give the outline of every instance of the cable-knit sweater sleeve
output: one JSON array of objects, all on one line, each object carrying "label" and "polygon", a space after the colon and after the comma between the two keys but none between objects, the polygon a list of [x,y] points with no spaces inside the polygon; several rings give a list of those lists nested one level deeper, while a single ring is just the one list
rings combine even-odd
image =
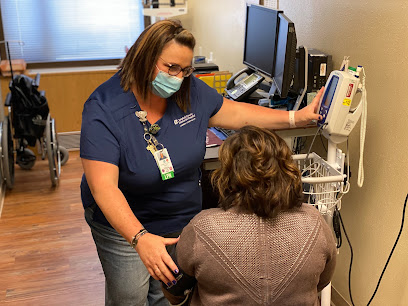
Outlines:
[{"label": "cable-knit sweater sleeve", "polygon": [[184,228],[180,238],[181,238],[176,247],[177,259],[177,264],[180,270],[180,273],[183,273],[183,281],[179,282],[173,286],[177,286],[177,291],[185,292],[183,296],[174,295],[167,290],[165,286],[162,287],[164,295],[169,301],[173,305],[180,305],[184,304],[187,300],[187,295],[185,290],[190,290],[194,283],[190,283],[194,280],[193,278],[187,282],[185,280],[186,273],[189,277],[194,276],[194,258],[195,260],[194,252],[195,234],[193,225],[190,223]]},{"label": "cable-knit sweater sleeve", "polygon": [[321,230],[322,236],[324,236],[326,240],[327,247],[327,251],[326,264],[324,271],[320,274],[320,280],[318,284],[318,291],[321,291],[324,287],[328,285],[331,280],[334,273],[335,268],[336,264],[336,258],[337,254],[336,245],[331,229],[325,221],[323,221]]},{"label": "cable-knit sweater sleeve", "polygon": [[177,245],[177,259],[179,266],[183,271],[189,275],[194,276],[195,274],[195,264],[196,256],[195,251],[196,237],[196,233],[194,227],[194,222],[192,221],[184,228],[180,236],[180,239]]}]

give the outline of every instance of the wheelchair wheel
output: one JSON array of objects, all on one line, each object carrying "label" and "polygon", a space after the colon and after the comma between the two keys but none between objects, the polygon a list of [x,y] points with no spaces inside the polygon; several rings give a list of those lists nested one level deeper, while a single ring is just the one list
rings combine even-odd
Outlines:
[{"label": "wheelchair wheel", "polygon": [[49,164],[50,176],[51,181],[53,186],[57,186],[59,183],[59,179],[61,167],[61,158],[58,147],[55,130],[55,123],[54,119],[50,117],[50,114],[48,114],[45,131],[45,138],[47,154]]},{"label": "wheelchair wheel", "polygon": [[1,154],[3,169],[3,180],[5,180],[8,189],[12,189],[14,185],[14,150],[12,137],[11,132],[11,128],[9,118],[7,115],[2,123],[1,134],[1,145],[2,149]]},{"label": "wheelchair wheel", "polygon": [[36,156],[33,151],[25,147],[23,152],[18,151],[17,153],[16,162],[23,170],[27,170],[31,169],[34,165],[35,164]]},{"label": "wheelchair wheel", "polygon": [[61,162],[61,166],[64,166],[68,160],[69,158],[69,152],[65,147],[58,145],[60,156]]}]

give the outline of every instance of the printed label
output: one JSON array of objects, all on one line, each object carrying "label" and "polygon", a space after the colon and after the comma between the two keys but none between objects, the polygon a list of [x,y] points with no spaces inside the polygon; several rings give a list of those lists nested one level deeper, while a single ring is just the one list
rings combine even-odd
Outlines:
[{"label": "printed label", "polygon": [[343,105],[348,106],[352,105],[351,104],[351,99],[349,99],[345,98],[343,101]]},{"label": "printed label", "polygon": [[320,66],[320,76],[326,76],[327,66],[327,64],[325,63],[321,63]]},{"label": "printed label", "polygon": [[154,154],[155,159],[161,174],[162,180],[166,180],[169,179],[174,178],[174,170],[170,157],[166,148],[164,148],[164,149],[156,151]]},{"label": "printed label", "polygon": [[173,171],[171,172],[165,173],[161,175],[162,177],[162,179],[163,181],[169,179],[174,178],[174,173]]},{"label": "printed label", "polygon": [[353,90],[354,84],[352,83],[350,83],[348,87],[348,89],[346,95],[347,98],[351,96]]},{"label": "printed label", "polygon": [[196,117],[194,113],[190,113],[190,114],[184,116],[178,119],[175,119],[174,121],[174,125],[180,125],[178,126],[182,127],[196,120]]}]

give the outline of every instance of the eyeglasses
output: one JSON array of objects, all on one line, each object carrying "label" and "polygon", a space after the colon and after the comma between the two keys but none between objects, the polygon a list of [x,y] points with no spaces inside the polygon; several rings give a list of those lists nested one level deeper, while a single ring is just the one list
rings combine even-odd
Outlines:
[{"label": "eyeglasses", "polygon": [[[165,63],[165,67],[166,65],[168,68],[168,74],[173,76],[177,76],[181,71],[183,76],[184,77],[188,77],[192,74],[195,69],[194,67],[190,66],[183,68],[180,67],[182,66],[175,64]],[[161,57],[160,59],[161,59],[164,61]]]}]

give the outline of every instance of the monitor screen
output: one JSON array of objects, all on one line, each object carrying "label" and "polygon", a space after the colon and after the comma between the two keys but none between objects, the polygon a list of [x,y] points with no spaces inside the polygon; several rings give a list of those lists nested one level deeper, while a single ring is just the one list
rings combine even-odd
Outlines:
[{"label": "monitor screen", "polygon": [[326,107],[330,106],[339,80],[339,77],[335,76],[333,76],[330,82],[325,94],[324,99],[323,105],[327,106]]},{"label": "monitor screen", "polygon": [[244,52],[244,58],[243,63],[253,70],[258,71],[268,76],[272,77],[273,75],[275,55],[276,45],[275,47],[278,24],[278,17],[279,11],[264,7],[253,5],[247,5],[246,26]]},{"label": "monitor screen", "polygon": [[279,13],[278,18],[279,28],[276,46],[275,67],[274,65],[273,80],[274,83],[269,94],[277,94],[281,98],[286,98],[288,94],[294,75],[295,70],[297,41],[294,23],[287,18],[283,13]]}]

